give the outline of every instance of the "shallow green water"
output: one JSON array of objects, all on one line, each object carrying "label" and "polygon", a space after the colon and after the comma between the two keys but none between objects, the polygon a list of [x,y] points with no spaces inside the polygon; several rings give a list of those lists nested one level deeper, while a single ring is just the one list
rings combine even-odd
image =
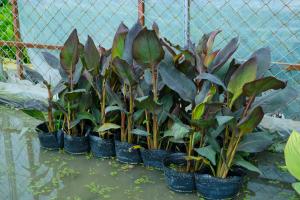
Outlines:
[{"label": "shallow green water", "polygon": [[[38,199],[123,199],[168,200],[190,200],[199,199],[196,194],[180,194],[170,191],[165,184],[162,172],[145,168],[141,166],[136,166],[120,164],[114,160],[106,160],[96,159],[89,155],[79,156],[72,156],[63,152],[53,152],[40,149],[38,140],[32,128],[27,127],[34,127],[38,122],[24,115],[22,112],[1,107],[0,109],[0,199],[26,199],[24,200]],[[294,193],[287,185],[277,181],[252,180],[248,183],[248,187],[238,199],[273,199],[297,199]]]}]

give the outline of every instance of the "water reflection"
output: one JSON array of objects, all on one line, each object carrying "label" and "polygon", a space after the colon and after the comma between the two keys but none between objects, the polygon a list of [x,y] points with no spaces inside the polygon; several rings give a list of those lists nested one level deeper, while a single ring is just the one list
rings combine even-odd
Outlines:
[{"label": "water reflection", "polygon": [[[172,192],[166,187],[162,172],[144,168],[140,166],[123,165],[113,160],[108,160],[94,159],[90,155],[76,156],[72,156],[67,154],[62,151],[56,152],[47,151],[40,149],[38,140],[35,133],[31,127],[35,127],[38,123],[21,112],[0,107],[0,199],[23,199],[27,200],[50,199],[100,199],[161,200],[161,199],[168,200],[191,200],[199,199],[196,194],[180,194]],[[283,187],[274,183],[270,184],[266,181],[251,180],[248,184],[248,187],[238,199],[266,199],[266,194],[273,194],[272,199],[286,199],[291,197],[295,194],[287,187]],[[275,193],[281,193],[281,195],[274,197]]]}]

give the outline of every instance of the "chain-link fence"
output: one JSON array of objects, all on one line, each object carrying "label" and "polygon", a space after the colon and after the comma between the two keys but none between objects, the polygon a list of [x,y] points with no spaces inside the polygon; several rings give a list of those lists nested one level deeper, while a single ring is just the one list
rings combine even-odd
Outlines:
[{"label": "chain-link fence", "polygon": [[[73,28],[77,28],[81,41],[85,41],[88,34],[101,46],[107,47],[111,45],[115,31],[122,20],[130,28],[140,16],[143,20],[146,26],[151,26],[154,20],[159,26],[161,34],[172,42],[183,46],[190,40],[195,43],[201,38],[202,34],[218,29],[223,31],[217,38],[216,46],[223,47],[232,37],[240,36],[240,45],[235,57],[241,60],[245,59],[255,50],[261,47],[268,46],[272,49],[272,60],[276,65],[269,71],[275,76],[289,81],[289,85],[299,87],[300,79],[300,72],[285,70],[289,67],[300,70],[300,27],[300,2],[295,0],[165,0],[84,0],[1,0],[0,15],[0,57],[9,58],[17,61],[19,75],[22,75],[22,64],[30,64],[47,79],[54,83],[58,81],[59,73],[49,67],[40,53],[47,50],[57,55],[59,49]],[[289,118],[300,118],[299,113],[292,108],[300,104],[300,100],[293,102],[286,112]]]}]

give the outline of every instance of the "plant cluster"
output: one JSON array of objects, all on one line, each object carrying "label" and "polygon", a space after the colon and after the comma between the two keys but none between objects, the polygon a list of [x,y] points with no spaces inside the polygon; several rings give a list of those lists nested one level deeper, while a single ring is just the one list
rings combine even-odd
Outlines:
[{"label": "plant cluster", "polygon": [[161,36],[158,27],[154,22],[151,31],[137,23],[130,29],[121,23],[114,37],[111,49],[98,48],[89,36],[84,46],[80,42],[75,28],[65,43],[60,53],[60,59],[48,53],[44,53],[45,58],[50,66],[56,69],[60,72],[62,79],[59,84],[52,89],[50,85],[46,83],[49,93],[48,124],[49,130],[53,129],[53,118],[59,121],[65,133],[77,137],[85,136],[89,131],[96,132],[102,139],[114,137],[123,142],[134,144],[152,150],[163,149],[169,151],[186,153],[186,163],[181,170],[188,172],[199,172],[207,168],[214,177],[227,178],[234,166],[241,166],[253,171],[260,171],[246,159],[249,154],[262,151],[271,144],[272,140],[268,137],[266,132],[259,132],[257,127],[263,118],[265,112],[272,112],[272,106],[283,106],[286,83],[268,74],[270,66],[270,49],[262,48],[253,53],[246,61],[240,61],[231,58],[238,47],[238,38],[233,38],[224,48],[215,50],[213,46],[215,38],[221,31],[215,31],[204,35],[197,45],[191,43],[188,48],[173,44],[167,39]]}]

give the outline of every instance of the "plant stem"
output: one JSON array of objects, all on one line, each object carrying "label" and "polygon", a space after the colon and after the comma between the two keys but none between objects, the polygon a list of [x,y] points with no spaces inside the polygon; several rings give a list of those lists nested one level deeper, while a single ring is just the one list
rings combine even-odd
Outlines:
[{"label": "plant stem", "polygon": [[53,116],[52,102],[53,96],[51,90],[51,86],[50,84],[46,84],[47,89],[48,93],[48,105],[49,103],[48,108],[48,128],[49,132],[54,132],[55,130]]},{"label": "plant stem", "polygon": [[107,80],[103,79],[102,84],[102,90],[101,105],[101,124],[104,124],[105,122],[105,113],[106,97],[106,91],[105,89],[106,81]]},{"label": "plant stem", "polygon": [[128,143],[132,143],[132,134],[133,122],[132,118],[133,116],[134,106],[133,97],[132,88],[133,87],[129,86],[129,108],[128,121],[127,128],[128,126],[127,132],[128,130]]},{"label": "plant stem", "polygon": [[150,127],[149,118],[149,114],[147,110],[145,110],[146,125],[147,133],[148,133],[147,138],[147,143],[148,149],[151,149],[152,145],[151,147],[152,144],[150,134]]},{"label": "plant stem", "polygon": [[[153,98],[154,102],[158,102],[158,94],[157,81],[158,77],[157,70],[157,66],[153,64],[151,67],[152,71],[152,86]],[[156,113],[153,113],[153,149],[158,149],[159,134],[158,125],[158,117]]]},{"label": "plant stem", "polygon": [[121,112],[121,141],[124,142],[126,141],[126,133],[125,128],[126,114],[123,112]]}]

